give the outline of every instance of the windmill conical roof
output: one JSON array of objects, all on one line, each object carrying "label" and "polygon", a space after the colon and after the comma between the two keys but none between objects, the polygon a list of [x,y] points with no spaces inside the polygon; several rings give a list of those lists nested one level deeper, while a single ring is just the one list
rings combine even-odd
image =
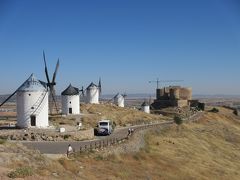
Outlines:
[{"label": "windmill conical roof", "polygon": [[46,83],[43,82],[38,80],[34,75],[35,74],[31,74],[31,75],[20,87],[19,89],[18,87],[18,91],[46,91],[47,87]]},{"label": "windmill conical roof", "polygon": [[94,87],[99,87],[97,85],[92,82],[91,83],[87,88],[88,89]]},{"label": "windmill conical roof", "polygon": [[124,96],[122,95],[118,93],[118,94],[115,95],[114,98],[120,98]]},{"label": "windmill conical roof", "polygon": [[74,88],[71,84],[60,94],[65,95],[78,95],[79,93],[79,89],[75,87]]},{"label": "windmill conical roof", "polygon": [[145,100],[145,102],[143,102],[141,106],[149,106],[149,102],[148,104]]}]

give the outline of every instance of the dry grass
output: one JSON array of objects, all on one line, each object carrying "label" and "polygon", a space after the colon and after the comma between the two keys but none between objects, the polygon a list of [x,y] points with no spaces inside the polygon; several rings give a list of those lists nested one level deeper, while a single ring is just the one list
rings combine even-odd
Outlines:
[{"label": "dry grass", "polygon": [[[236,180],[240,179],[240,122],[237,117],[233,115],[232,111],[219,107],[220,113],[206,113],[198,122],[182,124],[177,132],[176,124],[167,128],[149,131],[145,137],[145,147],[138,152],[122,154],[117,153],[103,157],[102,152],[86,154],[82,154],[75,159],[71,159],[62,158],[58,160],[51,160],[47,159],[36,152],[34,156],[32,151],[27,150],[20,146],[17,151],[15,146],[10,149],[15,160],[12,165],[7,167],[14,169],[28,163],[33,169],[36,174],[51,179],[99,179],[146,179],[227,179]],[[0,146],[9,146],[8,143]]]},{"label": "dry grass", "polygon": [[[163,131],[153,131],[146,136],[147,145],[143,150],[135,154],[113,155],[106,158],[98,158],[98,160],[90,158],[86,159],[82,159],[82,163],[85,164],[84,175],[93,179],[106,179],[107,176],[110,179],[236,179],[236,180],[240,178],[239,170],[240,166],[240,123],[236,121],[231,111],[220,108],[219,114],[213,113],[208,113],[197,123],[193,123],[183,124],[178,132],[175,125]],[[105,176],[103,177],[93,172],[104,172]]]},{"label": "dry grass", "polygon": [[168,120],[169,118],[163,116],[145,113],[136,109],[130,108],[124,108],[109,104],[81,104],[81,113],[84,115],[75,115],[63,117],[59,115],[57,116],[51,116],[50,119],[50,123],[56,126],[65,125],[77,126],[77,122],[82,121],[85,129],[86,128],[87,129],[91,127],[95,127],[96,126],[98,121],[102,119],[110,119],[116,123],[116,125],[123,126],[127,125],[128,124],[140,124],[146,122],[157,121]]},{"label": "dry grass", "polygon": [[140,124],[144,122],[147,122],[161,120],[159,121],[168,119],[167,117],[163,117],[158,115],[148,114],[135,109],[129,108],[122,108],[114,105],[106,104],[82,104],[81,107],[81,112],[82,112],[87,115],[82,117],[82,121],[85,123],[89,123],[91,126],[95,126],[97,122],[101,119],[110,119],[114,121],[117,125],[123,126],[127,124]]}]

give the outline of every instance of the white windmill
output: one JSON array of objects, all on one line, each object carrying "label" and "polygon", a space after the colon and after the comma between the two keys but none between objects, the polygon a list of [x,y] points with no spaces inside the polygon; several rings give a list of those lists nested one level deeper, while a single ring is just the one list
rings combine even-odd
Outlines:
[{"label": "white windmill", "polygon": [[144,112],[149,114],[150,112],[150,107],[149,103],[148,103],[145,101],[144,101],[141,106],[141,110]]},{"label": "white windmill", "polygon": [[62,114],[68,115],[71,114],[80,114],[80,100],[79,89],[75,87],[74,88],[71,84],[61,93],[62,99]]},{"label": "white windmill", "polygon": [[32,74],[20,87],[3,102],[0,106],[1,106],[7,102],[12,96],[16,94],[17,106],[17,127],[22,128],[31,128],[29,127],[45,128],[49,126],[48,119],[48,92],[47,83],[40,81]]},{"label": "white windmill", "polygon": [[[85,103],[90,104],[99,104],[99,97],[101,93],[101,79],[99,79],[99,84],[97,85],[92,82],[88,87],[84,90],[82,86],[82,96],[84,97]],[[86,96],[85,94],[86,91]]]},{"label": "white windmill", "polygon": [[114,99],[114,103],[115,105],[120,107],[124,107],[124,103],[126,95],[127,94],[123,94],[123,95],[118,93],[118,94],[115,95],[113,99]]}]

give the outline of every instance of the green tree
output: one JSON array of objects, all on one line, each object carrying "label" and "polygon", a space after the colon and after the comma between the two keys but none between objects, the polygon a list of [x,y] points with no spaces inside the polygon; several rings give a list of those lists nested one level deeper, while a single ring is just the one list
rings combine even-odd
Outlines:
[{"label": "green tree", "polygon": [[177,131],[179,131],[179,127],[183,122],[182,118],[181,117],[176,115],[175,117],[174,115],[174,121],[177,125]]},{"label": "green tree", "polygon": [[174,116],[174,121],[177,125],[181,125],[183,122],[182,118],[179,116]]}]

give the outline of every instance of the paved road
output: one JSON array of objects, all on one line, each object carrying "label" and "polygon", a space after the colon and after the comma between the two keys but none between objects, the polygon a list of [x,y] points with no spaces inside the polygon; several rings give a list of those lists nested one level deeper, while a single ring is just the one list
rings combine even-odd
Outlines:
[{"label": "paved road", "polygon": [[[117,129],[109,136],[101,136],[95,137],[97,138],[93,140],[79,141],[70,141],[52,142],[44,141],[40,142],[26,141],[22,141],[22,144],[32,149],[36,149],[45,154],[62,154],[66,153],[68,145],[69,143],[75,150],[76,151],[80,151],[80,147],[81,147],[83,151],[86,147],[87,148],[98,146],[102,146],[107,144],[108,143],[114,143],[114,141],[121,140],[127,137],[129,127],[124,127],[126,128],[121,128]],[[147,128],[151,128],[168,124],[172,124],[174,122],[172,121],[167,121],[169,122],[164,122],[151,124],[143,125],[131,126],[134,130],[135,131]]]},{"label": "paved road", "polygon": [[[110,143],[116,143],[117,140],[121,140],[126,138],[128,133],[128,129],[129,127],[124,127],[126,128],[121,128],[117,129],[109,136],[101,136],[95,137],[97,138],[93,140],[79,141],[74,141],[54,142],[50,142],[46,141],[40,142],[27,141],[29,142],[23,141],[22,140],[22,144],[32,149],[36,149],[45,154],[62,154],[66,153],[68,145],[69,143],[75,150],[76,151],[80,151],[80,146],[82,151],[83,150],[101,146],[103,146]],[[158,123],[141,125],[131,126],[134,130],[135,131],[137,131],[148,128],[154,128],[164,126],[175,123],[172,121],[168,121],[166,122],[162,122]],[[192,121],[196,121],[202,116],[203,112],[200,112],[196,114],[185,120]]]}]

